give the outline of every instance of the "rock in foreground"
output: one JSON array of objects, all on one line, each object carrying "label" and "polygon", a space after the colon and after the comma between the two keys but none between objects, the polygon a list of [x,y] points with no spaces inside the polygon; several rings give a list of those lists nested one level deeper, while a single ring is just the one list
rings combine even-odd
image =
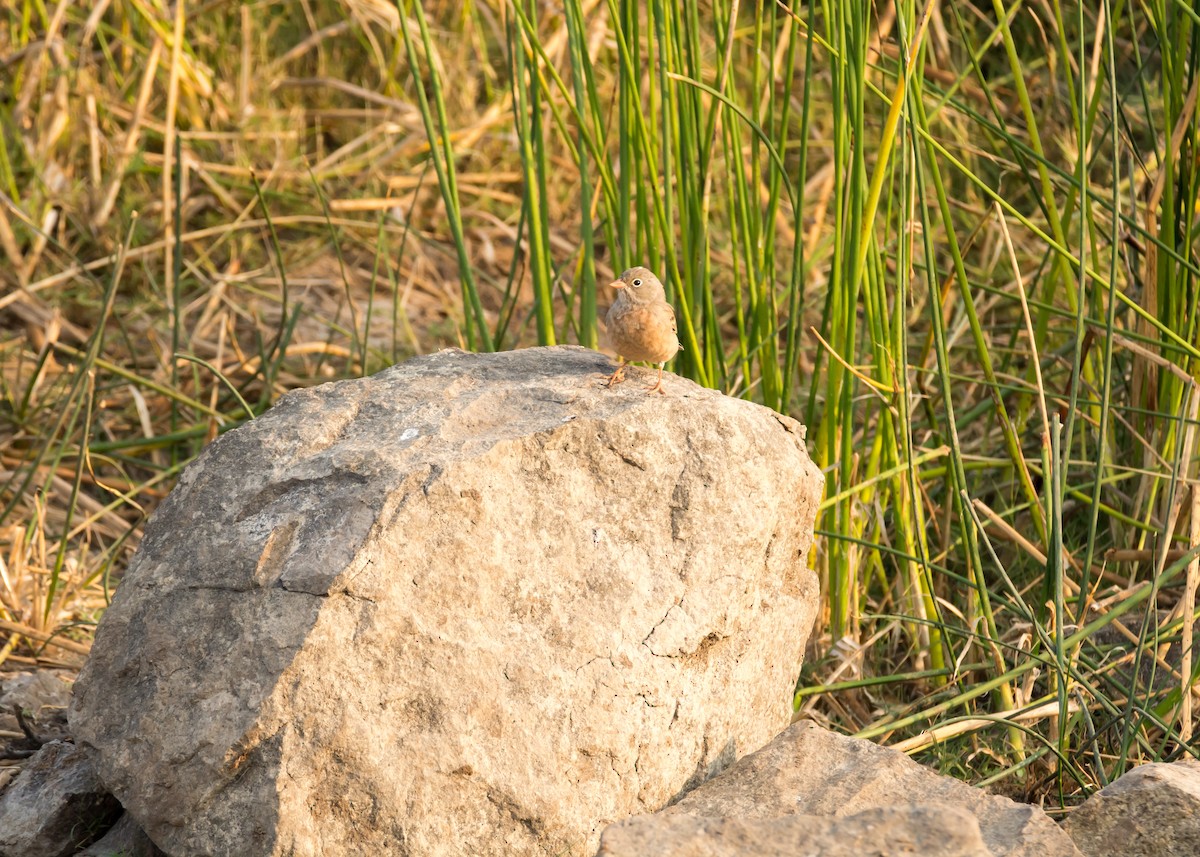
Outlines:
[{"label": "rock in foreground", "polygon": [[127,812],[121,816],[106,834],[83,851],[78,853],[77,857],[164,857],[163,852],[156,847]]},{"label": "rock in foreground", "polygon": [[781,857],[795,855],[834,857],[994,857],[982,841],[978,824],[972,814],[954,806],[932,804],[871,809],[847,816],[788,815],[772,819],[716,819],[681,814],[665,814],[637,817],[610,827],[604,833],[599,857]]},{"label": "rock in foreground", "polygon": [[1102,857],[1118,853],[1124,857],[1171,857],[1200,854],[1200,762],[1189,759],[1173,763],[1150,763],[1135,768],[1095,794],[1068,816],[1064,826],[1086,857]]},{"label": "rock in foreground", "polygon": [[489,355],[444,351],[363,379],[288,394],[270,412],[214,442],[186,472],[147,528],[145,539],[98,630],[92,656],[76,685],[71,728],[90,752],[102,779],[156,844],[172,855],[593,854],[603,825],[632,813],[651,811],[770,739],[788,720],[790,694],[816,607],[816,581],[806,562],[822,479],[804,450],[802,426],[760,407],[668,377],[665,396],[647,395],[636,378],[611,390],[599,385],[609,361],[583,348],[553,348]]},{"label": "rock in foreground", "polygon": [[[952,822],[953,816],[933,811],[932,805],[955,808],[973,816],[988,852],[996,857],[1080,857],[1070,838],[1041,809],[984,792],[952,778],[927,770],[900,752],[825,730],[808,721],[796,722],[764,748],[744,758],[726,772],[704,784],[655,816],[648,823],[680,815],[741,821],[775,819],[810,815],[833,819],[878,810],[893,810],[886,823],[896,832],[908,825],[907,836],[915,841],[936,840],[940,828]],[[610,857],[631,857],[635,852],[610,846],[610,837],[618,836],[619,825],[605,831],[603,841]],[[893,849],[873,850],[864,843],[864,854],[896,855],[925,852],[921,849],[906,851],[899,844]],[[974,843],[965,843],[963,853],[973,853]]]},{"label": "rock in foreground", "polygon": [[0,857],[68,857],[93,840],[121,813],[119,804],[102,786],[86,756],[73,744],[63,741],[50,741],[30,758],[19,775],[0,795]]}]

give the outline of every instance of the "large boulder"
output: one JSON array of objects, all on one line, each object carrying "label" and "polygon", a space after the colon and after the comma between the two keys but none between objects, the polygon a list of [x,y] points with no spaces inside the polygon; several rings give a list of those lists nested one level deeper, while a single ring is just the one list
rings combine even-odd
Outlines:
[{"label": "large boulder", "polygon": [[663,395],[647,395],[637,377],[609,390],[599,380],[612,367],[595,351],[566,347],[487,355],[445,351],[357,380],[291,393],[269,412],[214,442],[187,470],[147,527],[144,541],[101,623],[89,661],[76,684],[71,723],[105,782],[157,845],[176,857],[191,855],[594,854],[602,827],[628,814],[653,810],[771,738],[788,722],[790,695],[816,609],[817,583],[806,562],[822,477],[805,452],[803,427],[784,416],[670,376]]},{"label": "large boulder", "polygon": [[[1020,804],[926,769],[901,752],[829,731],[809,721],[798,721],[759,751],[752,753],[661,812],[636,822],[642,831],[677,828],[676,815],[741,823],[762,820],[783,820],[797,815],[796,825],[811,825],[808,817],[873,819],[895,831],[906,830],[905,836],[894,835],[895,850],[863,846],[862,854],[895,855],[926,852],[924,846],[908,849],[905,843],[937,840],[939,828],[952,824],[957,811],[973,817],[988,853],[998,857],[1081,857],[1069,836],[1038,807]],[[634,821],[627,821],[604,831],[605,857],[632,857],[640,851],[626,848]],[[976,845],[965,842],[953,846],[971,854]],[[889,810],[883,817],[868,814],[877,810]],[[953,814],[938,810],[938,806],[957,810]]]}]

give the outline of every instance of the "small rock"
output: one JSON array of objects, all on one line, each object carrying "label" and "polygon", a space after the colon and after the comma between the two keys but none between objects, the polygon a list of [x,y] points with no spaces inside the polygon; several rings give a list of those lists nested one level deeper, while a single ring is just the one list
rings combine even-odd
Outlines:
[{"label": "small rock", "polygon": [[154,844],[131,816],[126,812],[103,837],[78,854],[78,857],[164,857],[164,853]]},{"label": "small rock", "polygon": [[[13,713],[15,705],[39,723],[44,725],[57,719],[65,719],[65,711],[70,702],[72,686],[64,674],[50,670],[40,670],[35,672],[24,672],[4,676],[0,681],[0,730],[19,731],[19,725]],[[58,711],[63,713],[63,718],[55,718]]]},{"label": "small rock", "polygon": [[1172,763],[1152,763],[1136,767],[1097,793],[1069,814],[1063,826],[1086,857],[1193,857],[1200,854],[1200,762],[1189,760]]},{"label": "small rock", "polygon": [[83,752],[70,743],[55,740],[45,745],[25,765],[21,773],[0,796],[0,857],[66,857],[91,842],[110,827],[121,808],[119,802],[103,788]]},{"label": "small rock", "polygon": [[847,816],[792,815],[760,820],[700,817],[686,814],[658,814],[630,819],[605,829],[597,857],[773,857],[809,855],[835,857],[994,857],[983,842],[977,819],[970,812],[955,806],[928,804],[869,809]]},{"label": "small rock", "polygon": [[922,767],[903,753],[825,730],[810,721],[797,721],[764,748],[740,760],[724,773],[696,788],[662,813],[745,819],[771,819],[799,813],[831,817],[855,814],[864,810],[932,803],[951,804],[976,816],[985,846],[997,857],[1080,857],[1069,837],[1041,809],[988,793]]}]

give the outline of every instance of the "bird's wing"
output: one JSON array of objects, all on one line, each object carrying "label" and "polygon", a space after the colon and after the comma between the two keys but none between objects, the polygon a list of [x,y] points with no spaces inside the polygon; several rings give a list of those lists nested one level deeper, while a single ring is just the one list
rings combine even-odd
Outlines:
[{"label": "bird's wing", "polygon": [[[675,311],[672,305],[666,301],[662,301],[651,305],[651,310],[659,322],[669,324],[672,334],[676,335],[676,341],[678,342],[677,335],[678,331]],[[683,350],[681,344],[679,344],[679,350]]]},{"label": "bird's wing", "polygon": [[668,322],[673,333],[677,333],[677,324],[675,311],[671,303],[663,302],[652,305],[655,312],[664,322]]}]

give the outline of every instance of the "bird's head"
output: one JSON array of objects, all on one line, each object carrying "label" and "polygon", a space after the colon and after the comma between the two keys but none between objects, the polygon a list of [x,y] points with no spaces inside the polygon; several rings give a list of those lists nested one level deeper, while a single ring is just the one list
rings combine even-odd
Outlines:
[{"label": "bird's head", "polygon": [[618,289],[617,300],[635,303],[646,303],[665,299],[665,290],[659,279],[648,269],[640,266],[631,268],[623,272],[618,279],[609,284],[611,288]]}]

